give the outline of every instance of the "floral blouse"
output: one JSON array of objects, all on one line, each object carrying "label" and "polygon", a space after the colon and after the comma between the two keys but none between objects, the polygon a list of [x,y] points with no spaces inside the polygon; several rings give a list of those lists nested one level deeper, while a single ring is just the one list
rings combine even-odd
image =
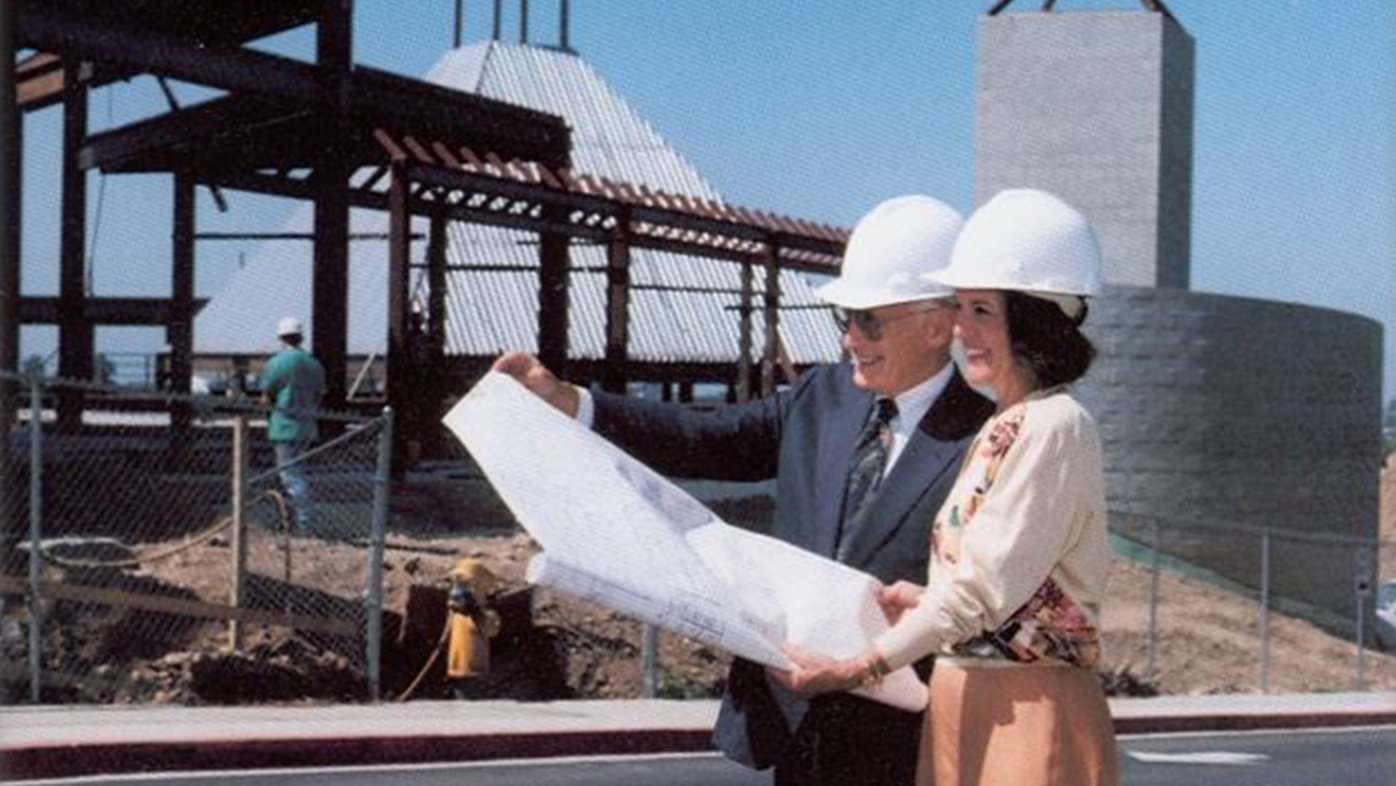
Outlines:
[{"label": "floral blouse", "polygon": [[961,473],[933,523],[928,585],[919,603],[875,643],[894,669],[932,652],[1019,662],[1052,661],[1093,668],[1099,660],[1098,607],[1109,559],[1101,448],[1095,421],[1061,387],[1037,392],[987,421],[969,451]]}]

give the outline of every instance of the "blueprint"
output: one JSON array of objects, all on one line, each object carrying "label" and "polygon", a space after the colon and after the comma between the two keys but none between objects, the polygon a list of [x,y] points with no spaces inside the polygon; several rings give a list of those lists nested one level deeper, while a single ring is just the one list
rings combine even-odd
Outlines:
[{"label": "blueprint", "polygon": [[[470,452],[505,503],[542,550],[528,566],[528,581],[595,603],[759,663],[785,669],[791,665],[780,649],[788,641],[809,651],[842,658],[855,655],[888,626],[875,600],[878,583],[873,577],[778,540],[729,525],[673,483],[533,395],[511,377],[491,371],[442,420]],[[860,694],[910,711],[925,708],[926,688],[908,667]]]}]

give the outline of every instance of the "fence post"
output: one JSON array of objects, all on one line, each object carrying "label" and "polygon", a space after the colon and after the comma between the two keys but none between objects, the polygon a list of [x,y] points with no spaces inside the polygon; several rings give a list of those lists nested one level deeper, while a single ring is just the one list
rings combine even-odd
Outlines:
[{"label": "fence post", "polygon": [[1160,529],[1158,516],[1152,516],[1151,521],[1151,569],[1149,593],[1149,620],[1147,646],[1147,667],[1146,672],[1151,680],[1158,681],[1158,675],[1156,669],[1158,591],[1160,567]]},{"label": "fence post", "polygon": [[657,691],[657,627],[650,623],[644,623],[642,630],[642,685],[643,697],[649,699],[655,698]]},{"label": "fence post", "polygon": [[[233,562],[230,604],[236,609],[241,609],[243,602],[246,557],[245,516],[248,460],[246,440],[247,436],[247,417],[240,409],[233,420],[232,471],[232,513],[231,550]],[[230,621],[230,646],[233,651],[241,651],[243,642],[243,628],[241,619],[235,618]]]},{"label": "fence post", "polygon": [[42,393],[39,373],[34,373],[30,380],[30,421],[29,426],[30,450],[29,529],[30,546],[29,561],[29,636],[28,661],[31,703],[39,704],[41,700],[42,646],[41,546],[42,482]]},{"label": "fence post", "polygon": [[1270,646],[1269,627],[1270,605],[1270,527],[1264,526],[1261,532],[1260,598],[1260,648],[1260,691],[1268,694],[1269,684],[1269,672]]},{"label": "fence post", "polygon": [[366,656],[369,698],[371,702],[378,702],[381,690],[381,649],[382,627],[383,563],[386,524],[389,503],[394,416],[392,407],[384,407],[378,448],[377,465],[374,480],[374,495],[372,529],[370,541],[369,585],[366,600]]},{"label": "fence post", "polygon": [[1356,690],[1360,691],[1364,690],[1365,678],[1365,600],[1372,593],[1371,579],[1375,566],[1374,554],[1366,548],[1359,546],[1357,550],[1357,570],[1355,578],[1357,663]]}]

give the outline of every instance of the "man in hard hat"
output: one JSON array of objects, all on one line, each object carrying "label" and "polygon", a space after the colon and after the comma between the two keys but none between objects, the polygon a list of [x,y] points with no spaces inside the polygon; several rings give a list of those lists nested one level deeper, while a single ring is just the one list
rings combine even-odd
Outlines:
[{"label": "man in hard hat", "polygon": [[326,389],[324,368],[318,360],[303,347],[304,330],[300,320],[288,316],[278,321],[277,334],[283,349],[267,361],[261,380],[264,400],[273,407],[268,421],[268,438],[273,444],[282,483],[292,507],[296,529],[301,534],[310,534],[313,515],[311,489],[306,475],[304,455],[310,444],[319,437],[316,413]]},{"label": "man in hard hat", "polygon": [[[952,484],[967,443],[994,407],[967,387],[949,360],[954,317],[952,291],[923,276],[946,265],[962,220],[954,210],[929,196],[904,196],[879,204],[857,224],[848,243],[840,275],[817,292],[833,308],[849,363],[811,369],[789,389],[757,401],[705,411],[584,390],[560,381],[530,354],[512,353],[497,359],[493,369],[513,375],[535,393],[670,476],[749,481],[776,478],[775,537],[869,573],[888,585],[902,580],[925,581],[930,522]],[[758,769],[775,766],[775,784],[912,784],[921,717],[846,693],[831,694],[807,701],[786,690],[760,665],[737,658],[730,672],[713,741],[729,758]]]}]

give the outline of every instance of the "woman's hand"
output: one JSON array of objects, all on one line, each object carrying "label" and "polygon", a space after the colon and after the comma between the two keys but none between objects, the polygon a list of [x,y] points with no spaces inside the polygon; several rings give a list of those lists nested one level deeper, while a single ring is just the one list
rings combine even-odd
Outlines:
[{"label": "woman's hand", "polygon": [[895,625],[904,612],[918,605],[926,587],[907,581],[899,581],[892,585],[880,587],[878,591],[877,600],[889,623]]},{"label": "woman's hand", "polygon": [[774,678],[788,689],[804,697],[811,697],[825,693],[848,691],[862,686],[872,678],[881,678],[865,653],[850,659],[837,659],[809,652],[788,642],[782,649],[795,666],[787,671],[767,669]]}]

